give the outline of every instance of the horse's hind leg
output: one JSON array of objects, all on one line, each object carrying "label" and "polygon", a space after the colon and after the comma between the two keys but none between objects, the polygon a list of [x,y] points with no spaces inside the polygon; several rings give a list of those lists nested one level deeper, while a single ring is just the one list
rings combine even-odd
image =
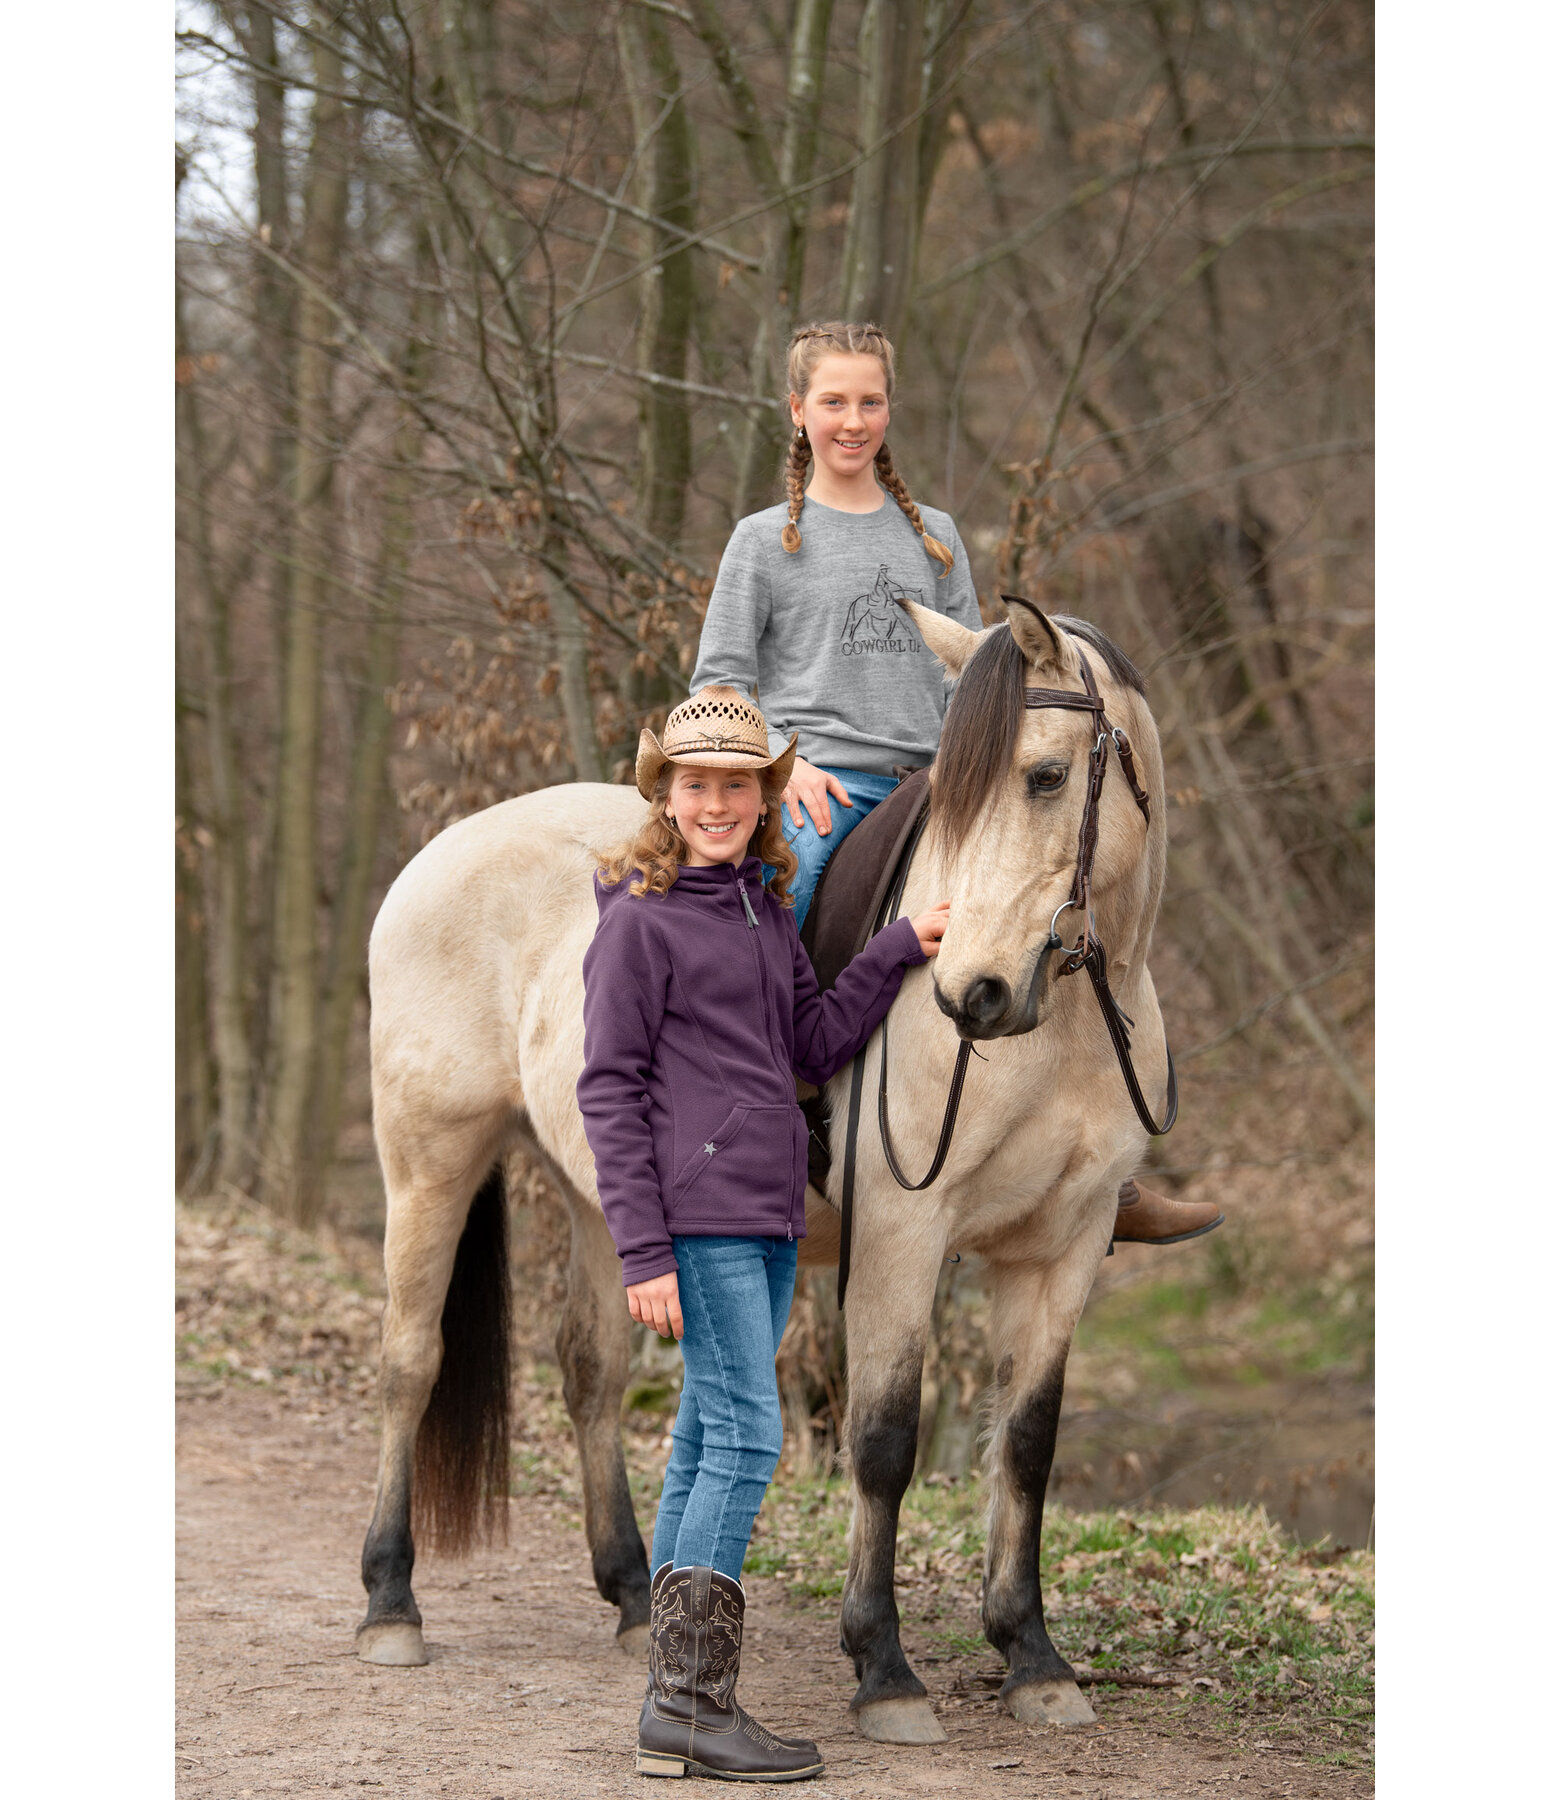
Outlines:
[{"label": "horse's hind leg", "polygon": [[628,1373],[631,1321],[620,1279],[618,1258],[600,1209],[563,1181],[571,1223],[571,1250],[566,1298],[557,1336],[564,1394],[580,1454],[586,1530],[596,1585],[603,1598],[619,1607],[618,1642],[623,1649],[644,1654],[650,1606],[647,1555],[635,1517],[623,1453],[619,1414]]},{"label": "horse's hind leg", "polygon": [[484,1347],[486,1397],[504,1407],[505,1358],[503,1294],[491,1292],[497,1264],[501,1289],[506,1281],[504,1180],[498,1157],[500,1121],[466,1121],[437,1133],[429,1151],[423,1132],[411,1155],[402,1154],[380,1114],[378,1126],[388,1203],[384,1256],[388,1293],[378,1374],[382,1430],[376,1503],[362,1554],[362,1578],[368,1594],[368,1612],[356,1635],[357,1654],[366,1662],[412,1667],[426,1662],[421,1616],[410,1588],[415,1551],[410,1525],[416,1440],[443,1362],[443,1311],[457,1264],[466,1282],[486,1291],[499,1343]]},{"label": "horse's hind leg", "polygon": [[1074,1672],[1050,1640],[1044,1619],[1040,1573],[1042,1515],[1060,1413],[1066,1355],[1100,1252],[1095,1241],[1054,1265],[991,1264],[991,1332],[996,1365],[992,1434],[988,1462],[991,1491],[982,1612],[986,1637],[1005,1657],[1009,1668],[999,1696],[1016,1718],[1027,1724],[1083,1725],[1095,1722],[1093,1709],[1077,1687]]}]

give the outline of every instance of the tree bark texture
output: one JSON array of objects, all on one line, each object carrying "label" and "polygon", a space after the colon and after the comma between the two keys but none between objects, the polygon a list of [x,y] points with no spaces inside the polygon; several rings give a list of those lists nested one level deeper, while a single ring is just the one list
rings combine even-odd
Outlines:
[{"label": "tree bark texture", "polygon": [[[387,766],[393,731],[387,694],[396,677],[406,588],[413,543],[413,505],[423,446],[423,429],[415,413],[405,406],[395,438],[394,461],[382,495],[383,525],[377,577],[369,604],[366,656],[356,721],[347,800],[343,854],[332,907],[330,947],[323,992],[315,1140],[316,1186],[324,1188],[338,1139],[352,1022],[364,991],[368,911],[387,792]],[[402,383],[405,394],[418,394],[423,370],[423,331],[427,325],[426,283],[417,294],[414,325],[405,350]],[[422,241],[421,266],[428,260]]]},{"label": "tree bark texture", "polygon": [[209,1037],[206,922],[201,890],[197,818],[191,770],[190,717],[180,698],[175,740],[175,960],[176,1178],[180,1187],[198,1177],[209,1161],[208,1148],[215,1120]]},{"label": "tree bark texture", "polygon": [[[785,115],[778,168],[779,204],[772,193],[766,216],[763,290],[749,372],[753,390],[778,397],[785,392],[784,351],[800,314],[812,207],[812,195],[795,193],[811,179],[815,162],[833,0],[798,0],[788,52]],[[735,509],[738,517],[774,500],[788,422],[784,411],[769,415],[751,412],[743,424]]]},{"label": "tree bark texture", "polygon": [[[641,205],[668,224],[690,232],[694,222],[692,141],[678,64],[661,18],[628,4],[620,10],[617,36],[634,131]],[[692,470],[692,425],[688,393],[654,380],[642,382],[639,491],[647,530],[666,547],[676,547],[682,533],[688,483]],[[636,336],[638,366],[644,374],[685,381],[694,311],[693,256],[669,230],[648,227],[647,249],[656,261],[642,280],[642,300]]]},{"label": "tree bark texture", "polygon": [[897,340],[903,334],[913,277],[921,208],[920,109],[923,94],[924,0],[867,0],[861,31],[859,116],[862,162],[853,176],[844,257],[842,312],[847,319],[876,323]]},{"label": "tree bark texture", "polygon": [[207,923],[201,939],[209,946],[209,998],[218,1099],[216,1177],[223,1184],[241,1186],[250,1176],[254,1088],[248,947],[248,837],[233,708],[230,595],[213,550],[207,476],[209,456],[197,392],[197,364],[186,323],[182,288],[175,295],[175,321],[179,353],[188,376],[178,388],[179,423],[189,452],[188,475],[198,578],[188,589],[203,654],[200,666],[189,668],[188,676],[199,683],[202,733],[208,903],[200,909]]},{"label": "tree bark texture", "polygon": [[277,798],[271,1058],[263,1174],[264,1192],[280,1210],[308,1223],[320,1202],[310,1165],[309,1143],[318,1037],[318,887],[317,802],[321,716],[323,622],[329,598],[327,573],[333,536],[333,316],[322,297],[337,275],[348,193],[341,59],[327,38],[313,45],[314,97],[301,260],[306,278],[298,303],[295,393],[297,433],[294,488],[295,558],[288,611]]}]

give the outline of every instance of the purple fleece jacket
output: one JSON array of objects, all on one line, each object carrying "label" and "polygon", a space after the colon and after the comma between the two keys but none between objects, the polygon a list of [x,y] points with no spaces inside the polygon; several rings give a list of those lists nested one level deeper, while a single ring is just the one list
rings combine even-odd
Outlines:
[{"label": "purple fleece jacket", "polygon": [[628,876],[612,889],[595,880],[600,920],[584,960],[585,1067],[576,1087],[605,1215],[628,1286],[677,1269],[672,1236],[743,1235],[803,1237],[808,1128],[797,1102],[793,1072],[819,1086],[851,1059],[881,1021],[899,988],[905,966],[926,961],[911,921],[902,918],[879,933],[842,973],[834,990],[821,994],[790,910],[766,894],[757,857],[735,866],[683,867],[666,895],[630,895]]}]

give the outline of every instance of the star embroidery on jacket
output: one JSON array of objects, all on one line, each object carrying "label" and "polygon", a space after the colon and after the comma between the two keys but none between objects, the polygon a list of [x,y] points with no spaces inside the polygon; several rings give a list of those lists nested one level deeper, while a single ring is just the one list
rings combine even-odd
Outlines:
[{"label": "star embroidery on jacket", "polygon": [[704,1145],[705,1154],[712,1155],[715,1153],[717,1147],[712,1140]]}]

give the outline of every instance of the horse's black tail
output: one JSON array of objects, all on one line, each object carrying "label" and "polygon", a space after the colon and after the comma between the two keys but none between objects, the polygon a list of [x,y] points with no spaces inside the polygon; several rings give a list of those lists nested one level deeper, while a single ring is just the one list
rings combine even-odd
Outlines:
[{"label": "horse's black tail", "polygon": [[453,1556],[465,1554],[481,1540],[506,1537],[509,1482],[510,1400],[509,1356],[510,1306],[506,1196],[503,1168],[499,1161],[483,1182],[472,1203],[458,1246],[441,1320],[443,1355],[439,1374],[417,1434],[413,1483],[413,1531],[417,1542]]}]

